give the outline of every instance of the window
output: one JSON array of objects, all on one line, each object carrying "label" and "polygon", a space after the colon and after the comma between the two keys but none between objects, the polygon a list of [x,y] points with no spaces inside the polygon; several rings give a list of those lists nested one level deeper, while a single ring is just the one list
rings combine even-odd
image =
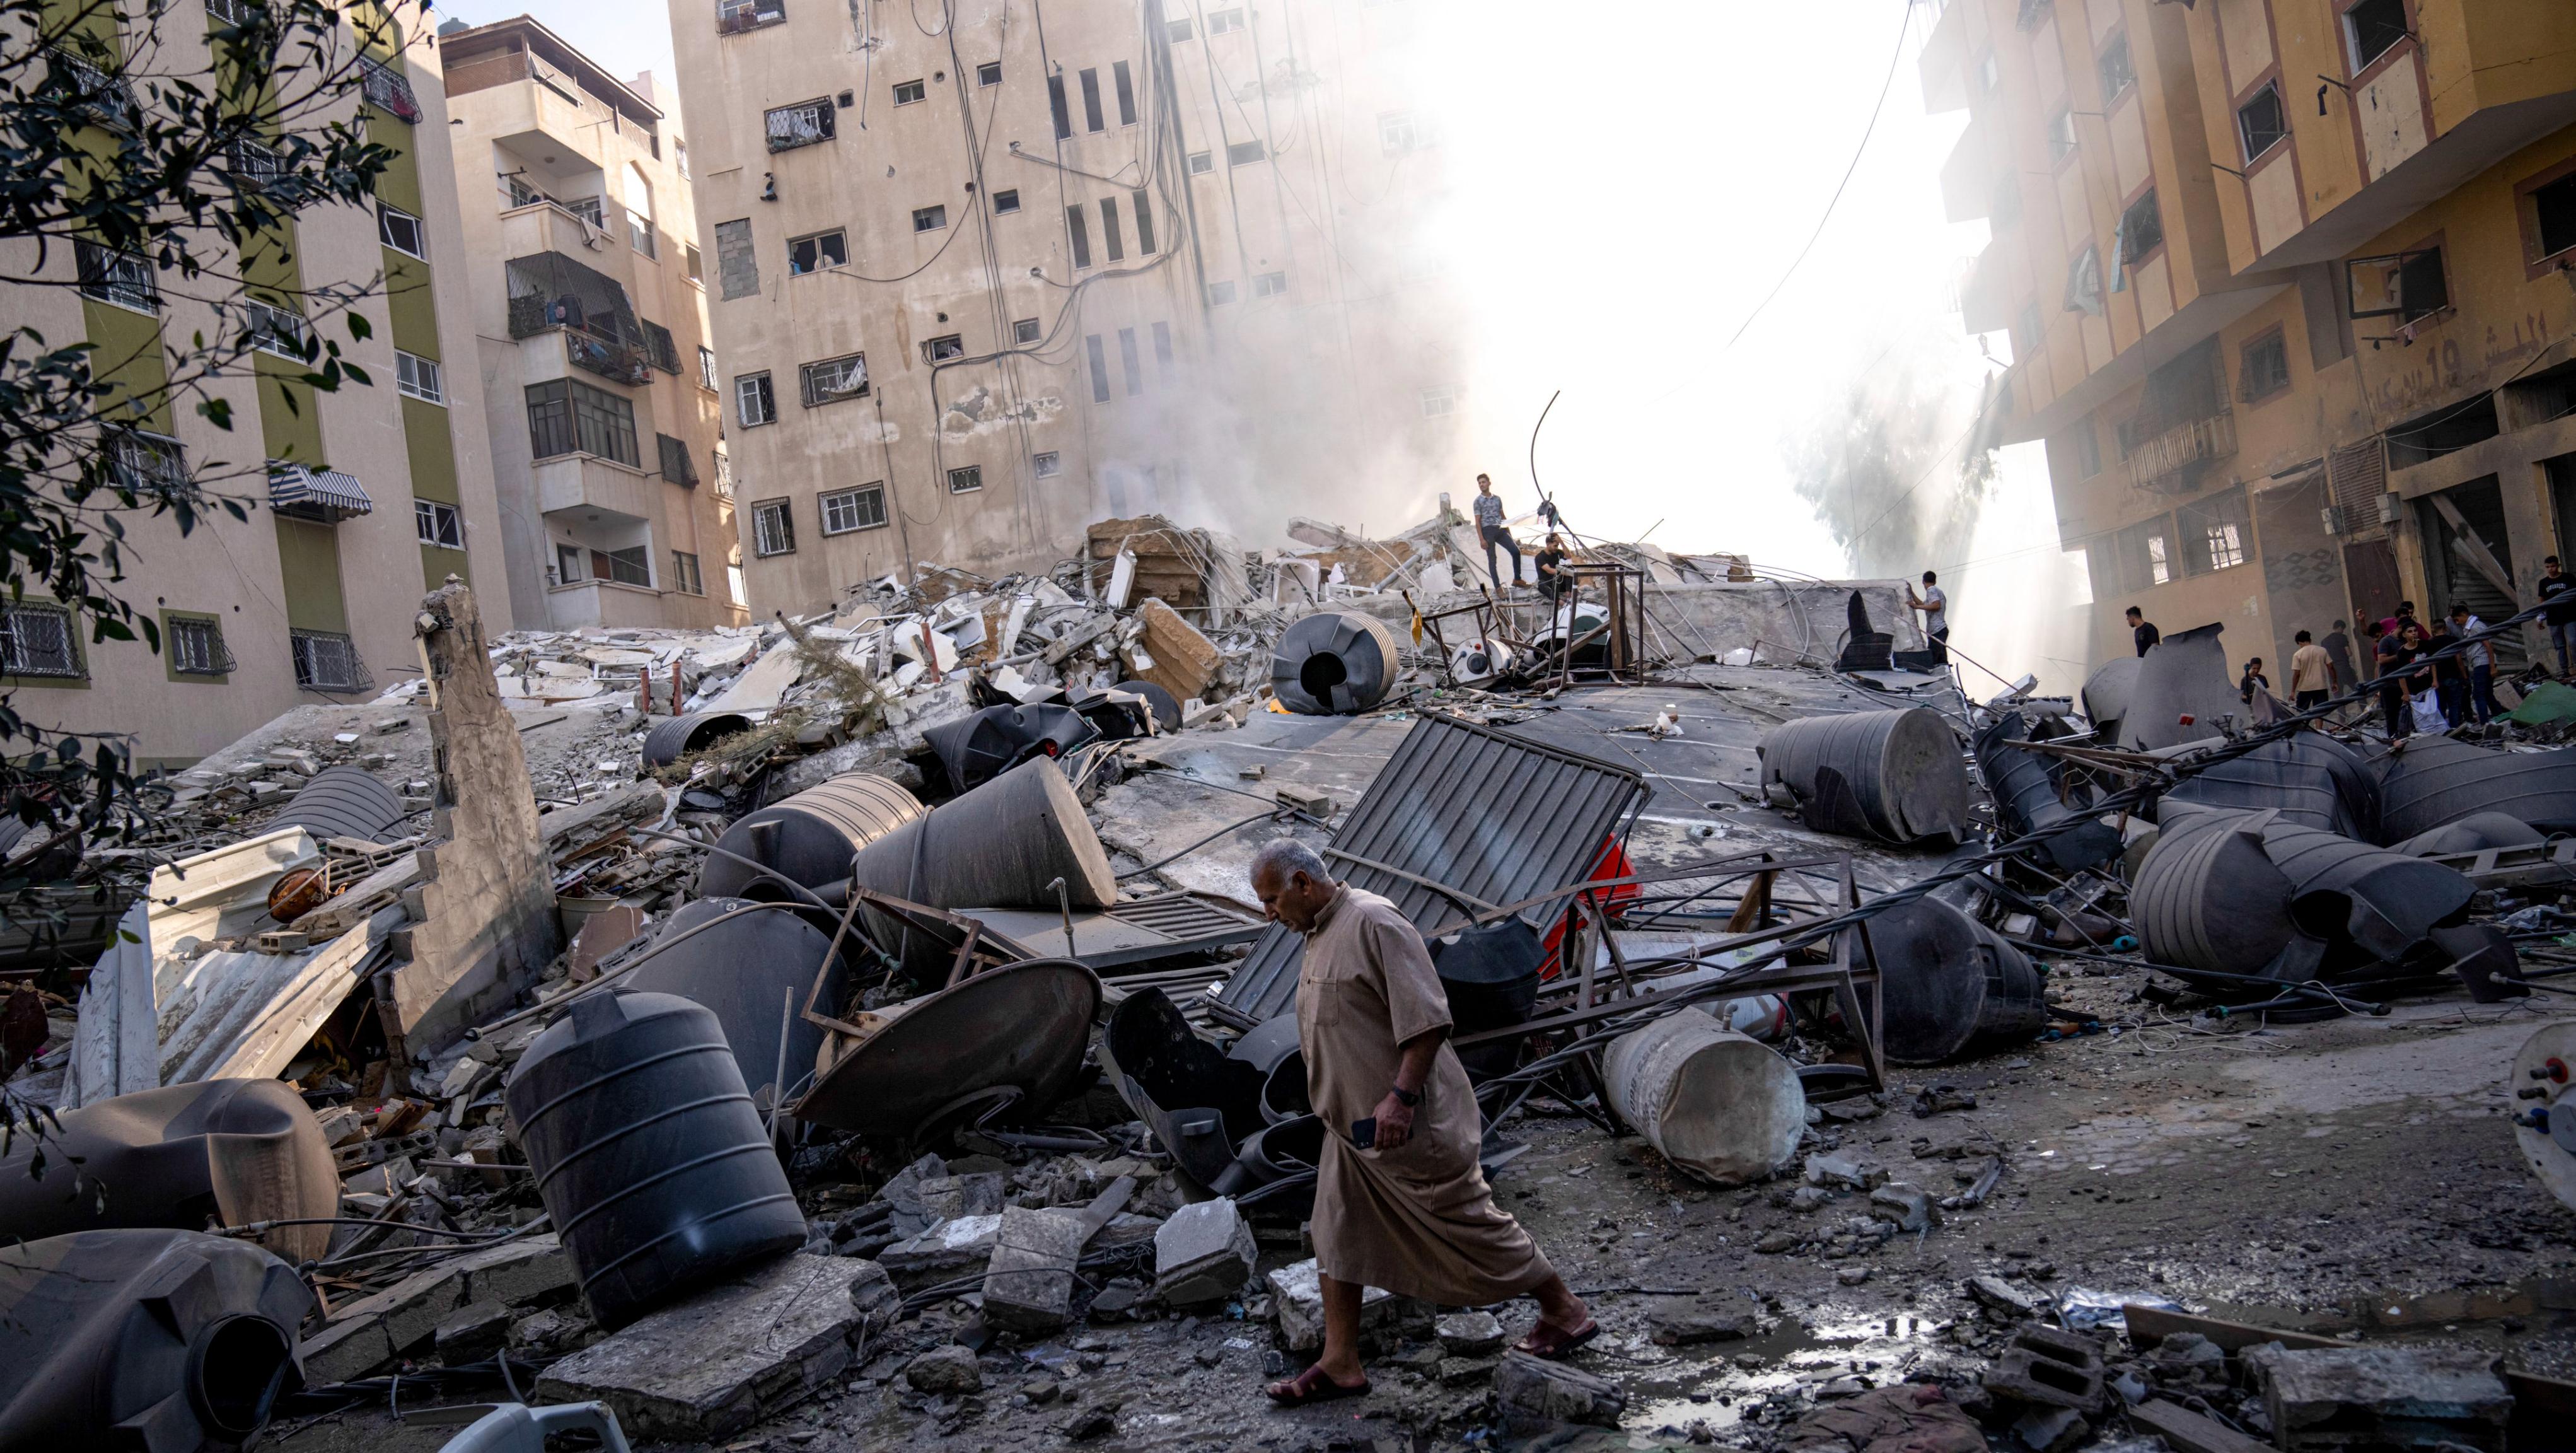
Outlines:
[{"label": "window", "polygon": [[2244,490],[2240,487],[2178,507],[2176,521],[2183,548],[2184,574],[2196,576],[2247,564],[2251,531]]},{"label": "window", "polygon": [[647,588],[652,586],[649,562],[649,547],[635,546],[613,551],[593,550],[592,557],[596,577],[624,585]]},{"label": "window", "polygon": [[1187,160],[1188,172],[1193,175],[1206,174],[1213,170],[1212,153],[1207,150],[1189,153]]},{"label": "window", "polygon": [[897,83],[893,86],[893,100],[895,105],[900,106],[921,102],[926,99],[926,88],[923,81],[916,79]]},{"label": "window", "polygon": [[395,357],[397,389],[400,394],[433,404],[444,405],[442,369],[437,361],[396,349]]},{"label": "window", "polygon": [[963,357],[965,352],[961,336],[952,334],[926,340],[923,345],[925,359],[930,362],[937,363]]},{"label": "window", "polygon": [[1138,338],[1134,328],[1121,328],[1118,333],[1123,379],[1127,396],[1134,397],[1140,395],[1143,389],[1143,382]]},{"label": "window", "polygon": [[731,34],[781,22],[785,19],[784,0],[717,0],[717,27],[720,34]]},{"label": "window", "polygon": [[2117,589],[2124,591],[2142,590],[2169,583],[2176,575],[2170,548],[2174,524],[2170,516],[2159,516],[2123,529],[2113,539],[2113,553],[2118,565]]},{"label": "window", "polygon": [[1103,239],[1107,260],[1112,262],[1123,261],[1124,254],[1118,206],[1115,198],[1102,198],[1099,204]]},{"label": "window", "polygon": [[1256,299],[1283,295],[1288,289],[1288,281],[1285,272],[1272,272],[1256,275],[1252,281],[1252,294]]},{"label": "window", "polygon": [[2091,479],[2102,471],[2102,455],[2098,430],[2093,419],[2088,415],[2076,425],[2074,437],[2077,467],[2081,479]]},{"label": "window", "polygon": [[980,465],[970,465],[947,470],[948,487],[952,494],[975,492],[983,487]]},{"label": "window", "polygon": [[2355,319],[2393,315],[2404,325],[2448,307],[2447,282],[2439,246],[2389,255],[2352,259],[2346,263],[2350,302],[2349,315]]},{"label": "window", "polygon": [[2240,352],[2240,399],[2251,402],[2266,398],[2289,387],[2291,381],[2284,332],[2276,328],[2244,344]]},{"label": "window", "polygon": [[636,252],[650,258],[658,258],[658,245],[652,221],[644,215],[630,210],[626,215],[631,247]]},{"label": "window", "polygon": [[1264,143],[1258,138],[1240,143],[1230,143],[1227,147],[1229,166],[1239,166],[1256,163],[1264,160],[1266,153]]},{"label": "window", "polygon": [[1088,232],[1087,216],[1084,208],[1077,204],[1066,208],[1073,266],[1077,269],[1089,268],[1092,264]]},{"label": "window", "polygon": [[795,546],[790,500],[784,499],[755,503],[752,507],[755,553],[764,557],[794,552]]},{"label": "window", "polygon": [[868,384],[863,354],[853,354],[834,359],[805,364],[800,367],[800,394],[804,406],[809,408],[868,395]]},{"label": "window", "polygon": [[571,585],[589,578],[590,573],[586,565],[586,551],[576,546],[559,543],[555,546],[557,557],[556,584]]},{"label": "window", "polygon": [[668,482],[693,488],[700,480],[686,441],[672,436],[656,433],[660,475]]},{"label": "window", "polygon": [[1245,29],[1245,14],[1241,8],[1213,11],[1206,16],[1206,31],[1211,36],[1237,32]]},{"label": "window", "polygon": [[1102,335],[1092,334],[1085,337],[1085,347],[1092,380],[1092,395],[1094,403],[1108,403],[1110,392],[1104,343]]},{"label": "window", "polygon": [[228,674],[235,664],[225,645],[219,620],[209,616],[172,616],[165,619],[165,638],[169,668],[174,674],[219,677]]},{"label": "window", "polygon": [[888,522],[883,485],[872,484],[864,487],[822,495],[818,501],[824,536],[831,536],[885,526]]},{"label": "window", "polygon": [[1068,139],[1072,134],[1068,99],[1064,78],[1059,74],[1048,77],[1049,100],[1055,138],[1059,140]]},{"label": "window", "polygon": [[2012,336],[2016,362],[2026,359],[2043,345],[2044,331],[2040,310],[2036,300],[2025,303],[2015,323]]},{"label": "window", "polygon": [[912,216],[912,225],[916,234],[946,228],[947,222],[944,204],[914,209]]},{"label": "window", "polygon": [[844,266],[848,261],[845,231],[835,230],[790,240],[789,245],[789,268],[791,276],[810,274],[821,268]]},{"label": "window", "polygon": [[2102,98],[2106,106],[2115,101],[2133,84],[2136,78],[2128,42],[2124,31],[2115,35],[2097,57],[2097,74],[2100,84]]},{"label": "window", "polygon": [[160,303],[151,262],[138,255],[114,250],[86,241],[76,241],[75,250],[81,294],[141,312],[157,312]]},{"label": "window", "polygon": [[734,482],[728,453],[720,447],[713,452],[714,475],[713,484],[714,492],[718,498],[730,500],[735,496]]},{"label": "window", "polygon": [[2287,136],[2285,111],[2277,85],[2268,82],[2238,110],[2238,124],[2244,159],[2249,163],[2263,155]]},{"label": "window", "polygon": [[1976,73],[1980,94],[1992,94],[2000,84],[2000,69],[1998,56],[1990,50],[1979,62]]},{"label": "window", "polygon": [[1237,289],[1235,282],[1228,280],[1208,283],[1207,288],[1208,302],[1210,306],[1220,306],[1230,304],[1236,301]]},{"label": "window", "polygon": [[2352,58],[2352,72],[2358,74],[2409,36],[2404,0],[2361,0],[2344,13],[2344,24]]},{"label": "window", "polygon": [[719,389],[716,358],[711,349],[702,345],[697,347],[698,383],[700,387],[711,391]]},{"label": "window", "polygon": [[1457,406],[1456,392],[1446,386],[1422,389],[1419,395],[1420,410],[1424,417],[1433,418],[1449,417],[1455,414]]},{"label": "window", "polygon": [[1011,214],[1020,211],[1020,196],[1016,189],[1005,189],[991,194],[991,203],[996,214]]},{"label": "window", "polygon": [[766,149],[773,153],[817,143],[834,138],[836,125],[833,102],[828,98],[820,98],[793,105],[769,110],[765,113]]},{"label": "window", "polygon": [[1013,340],[1016,345],[1028,345],[1038,343],[1043,335],[1039,319],[1016,319],[1013,324]]},{"label": "window", "polygon": [[298,313],[254,298],[244,301],[245,318],[254,348],[301,361],[312,349],[310,324]]},{"label": "window", "polygon": [[770,424],[776,420],[776,409],[770,374],[765,372],[737,376],[735,384],[737,418],[740,425],[747,428]]},{"label": "window", "polygon": [[1391,156],[1409,153],[1417,149],[1422,143],[1413,114],[1409,112],[1392,112],[1379,115],[1378,121],[1382,152]]},{"label": "window", "polygon": [[1059,476],[1062,472],[1060,453],[1056,451],[1046,451],[1035,454],[1032,459],[1033,471],[1037,478],[1051,478]]},{"label": "window", "polygon": [[1131,192],[1137,239],[1137,251],[1140,256],[1151,256],[1157,252],[1151,200],[1147,191],[1139,190]]},{"label": "window", "polygon": [[378,207],[380,241],[385,246],[417,258],[426,258],[426,242],[420,219],[408,213],[379,202]]},{"label": "window", "polygon": [[364,689],[371,684],[351,638],[344,634],[297,630],[290,631],[290,647],[298,687],[321,692],[352,692]]},{"label": "window", "polygon": [[2119,230],[2120,258],[2123,266],[2136,266],[2139,260],[2159,248],[2164,240],[2156,191],[2151,188],[2123,213]]},{"label": "window", "polygon": [[71,613],[61,607],[20,602],[0,606],[0,672],[16,676],[79,678],[85,674],[73,631]]},{"label": "window", "polygon": [[702,253],[695,244],[684,244],[684,263],[685,275],[690,282],[703,288],[704,282]]},{"label": "window", "polygon": [[1100,133],[1106,129],[1097,69],[1086,68],[1078,72],[1078,80],[1082,96],[1086,129],[1089,133]]},{"label": "window", "polygon": [[669,582],[671,588],[681,593],[696,595],[704,594],[699,558],[694,554],[674,550],[672,554],[672,569]]},{"label": "window", "polygon": [[2571,174],[2534,189],[2530,195],[2534,208],[2540,258],[2547,258],[2576,248],[2576,174]]},{"label": "window", "polygon": [[641,467],[631,401],[568,378],[527,386],[525,393],[531,431],[533,458],[542,459],[579,452],[610,459],[634,469]]},{"label": "window", "polygon": [[2046,133],[2052,162],[2061,162],[2074,154],[2078,146],[2072,110],[2061,110],[2049,121]]},{"label": "window", "polygon": [[246,25],[263,12],[263,7],[255,0],[206,0],[206,12],[218,25],[236,27]]},{"label": "window", "polygon": [[977,82],[980,87],[989,87],[1001,84],[1003,77],[1003,68],[999,61],[978,64],[977,73]]},{"label": "window", "polygon": [[690,167],[688,150],[684,141],[675,141],[675,157],[677,170],[684,180],[690,179],[692,175]]},{"label": "window", "polygon": [[464,549],[460,512],[454,505],[430,500],[415,499],[416,534],[421,544],[456,550]]},{"label": "window", "polygon": [[174,438],[137,429],[120,429],[108,438],[105,453],[109,472],[118,488],[144,495],[163,494],[185,488],[190,481],[182,447]]},{"label": "window", "polygon": [[1128,62],[1121,60],[1113,64],[1113,86],[1121,127],[1136,124],[1136,114],[1131,69]]},{"label": "window", "polygon": [[1185,43],[1193,38],[1193,28],[1192,21],[1186,18],[1167,21],[1166,28],[1167,39],[1172,43]]}]

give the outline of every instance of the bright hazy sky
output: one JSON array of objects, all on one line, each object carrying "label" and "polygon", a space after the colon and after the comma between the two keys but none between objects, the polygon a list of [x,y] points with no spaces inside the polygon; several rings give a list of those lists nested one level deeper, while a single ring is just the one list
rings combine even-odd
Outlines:
[{"label": "bright hazy sky", "polygon": [[[1841,551],[1790,486],[1782,445],[1839,404],[1849,378],[1902,349],[1950,371],[1970,390],[1993,368],[1953,314],[1953,278],[1986,244],[1986,224],[1945,221],[1936,178],[1967,117],[1923,111],[1916,59],[1935,12],[1917,0],[1639,1],[1606,12],[1514,1],[1450,7],[1429,77],[1454,188],[1437,226],[1479,322],[1465,405],[1479,451],[1516,509],[1529,507],[1529,430],[1552,391],[1563,391],[1539,444],[1538,470],[1578,530],[1678,548],[1747,551],[1759,561],[1826,576],[1849,572]],[[2053,689],[2072,689],[2082,638],[2062,630],[2086,594],[2079,556],[2061,557],[2037,445],[2011,448],[1967,559],[1922,562],[1943,572],[1960,648],[2010,675],[2036,669]],[[649,0],[463,0],[443,15],[476,23],[529,12],[618,75],[671,67],[666,15]],[[1855,154],[1912,3],[1912,16],[1876,128],[1815,249],[1731,350],[1726,345],[1807,240]],[[1947,466],[1920,486],[1927,494],[1953,487]],[[1983,341],[1995,360],[2010,360],[1999,333]]]}]

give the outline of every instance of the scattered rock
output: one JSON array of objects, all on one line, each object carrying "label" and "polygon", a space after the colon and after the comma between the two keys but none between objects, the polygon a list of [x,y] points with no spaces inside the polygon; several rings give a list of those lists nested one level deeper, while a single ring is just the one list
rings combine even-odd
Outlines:
[{"label": "scattered rock", "polygon": [[1649,1309],[1647,1319],[1651,1339],[1658,1344],[1676,1346],[1740,1340],[1757,1334],[1760,1320],[1751,1312],[1729,1307],[1703,1297],[1662,1301]]},{"label": "scattered rock", "polygon": [[903,1369],[904,1379],[916,1390],[935,1395],[952,1395],[979,1392],[983,1385],[981,1369],[975,1354],[963,1345],[949,1344],[933,1348],[913,1358]]},{"label": "scattered rock", "polygon": [[1616,1383],[1561,1363],[1549,1362],[1518,1351],[1505,1354],[1494,1373],[1495,1393],[1499,1404],[1507,1410],[1542,1419],[1616,1428],[1627,1403],[1625,1391]]},{"label": "scattered rock", "polygon": [[1493,1314],[1481,1311],[1466,1311],[1441,1316],[1435,1324],[1435,1333],[1442,1348],[1454,1358],[1470,1359],[1485,1358],[1500,1351],[1507,1336],[1502,1324]]},{"label": "scattered rock", "polygon": [[1178,1208],[1155,1233],[1156,1268],[1155,1291],[1166,1303],[1176,1307],[1199,1306],[1223,1300],[1238,1291],[1251,1276],[1259,1253],[1253,1234],[1232,1199],[1223,1197]]},{"label": "scattered rock", "polygon": [[1922,1232],[1939,1219],[1929,1194],[1905,1182],[1891,1182],[1875,1188],[1871,1194],[1871,1204],[1895,1213],[1898,1230],[1903,1233]]},{"label": "scattered rock", "polygon": [[2067,1453],[2090,1436],[2092,1429],[2082,1416],[2070,1407],[2039,1408],[2033,1407],[2013,1423],[2012,1436],[2032,1453]]},{"label": "scattered rock", "polygon": [[1755,1244],[1755,1251],[1764,1254],[1782,1254],[1794,1249],[1799,1243],[1800,1239],[1794,1232],[1783,1229],[1766,1232]]},{"label": "scattered rock", "polygon": [[1936,1385],[1907,1383],[1865,1391],[1799,1418],[1781,1438],[1782,1445],[1824,1453],[1987,1453],[1988,1443],[1977,1423]]}]

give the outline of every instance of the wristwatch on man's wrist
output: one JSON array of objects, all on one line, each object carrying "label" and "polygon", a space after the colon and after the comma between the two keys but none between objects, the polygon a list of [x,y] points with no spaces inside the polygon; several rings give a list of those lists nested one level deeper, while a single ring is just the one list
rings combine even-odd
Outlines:
[{"label": "wristwatch on man's wrist", "polygon": [[1390,1093],[1403,1105],[1409,1108],[1418,1107],[1423,1099],[1419,1092],[1409,1092],[1398,1085],[1390,1087]]}]

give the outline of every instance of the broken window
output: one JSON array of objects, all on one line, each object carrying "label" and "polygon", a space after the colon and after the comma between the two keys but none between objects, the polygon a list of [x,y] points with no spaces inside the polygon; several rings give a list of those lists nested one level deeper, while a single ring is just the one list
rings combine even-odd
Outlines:
[{"label": "broken window", "polygon": [[885,526],[888,522],[884,491],[880,483],[823,495],[818,499],[823,535],[830,536]]},{"label": "broken window", "polygon": [[1188,170],[1191,175],[1206,174],[1213,170],[1212,153],[1207,151],[1190,152],[1187,161]]},{"label": "broken window", "polygon": [[1262,140],[1256,139],[1240,143],[1230,143],[1227,147],[1229,166],[1240,166],[1260,162],[1265,158],[1266,152]]},{"label": "broken window", "polygon": [[1086,129],[1090,134],[1105,131],[1097,69],[1087,68],[1077,73],[1082,96]]},{"label": "broken window", "polygon": [[893,87],[893,102],[897,107],[920,102],[926,99],[926,86],[922,80],[916,79],[897,83]]},{"label": "broken window", "polygon": [[2540,259],[2545,259],[2576,248],[2576,172],[2534,189],[2530,194],[2534,209]]},{"label": "broken window", "polygon": [[1020,196],[1016,189],[1006,189],[992,193],[991,200],[994,213],[1004,215],[1015,213],[1021,209]]},{"label": "broken window", "polygon": [[106,443],[110,473],[121,488],[147,494],[164,493],[184,488],[190,480],[182,446],[176,438],[135,428],[117,427]]},{"label": "broken window", "polygon": [[800,396],[805,407],[812,408],[834,402],[863,397],[868,394],[868,381],[863,354],[853,354],[837,358],[800,365]]},{"label": "broken window", "polygon": [[2238,124],[2244,159],[2249,163],[2263,155],[2288,135],[2284,106],[2276,83],[2268,82],[2237,110]]},{"label": "broken window", "polygon": [[1143,390],[1141,359],[1137,334],[1133,328],[1121,328],[1118,335],[1122,370],[1126,394],[1131,397],[1139,396]]},{"label": "broken window", "polygon": [[2089,245],[2069,266],[2064,305],[2065,310],[2082,312],[2100,317],[2105,311],[2104,296],[2098,250]]},{"label": "broken window", "polygon": [[1083,269],[1091,266],[1091,258],[1086,211],[1082,206],[1077,204],[1066,207],[1073,267]]},{"label": "broken window", "polygon": [[2097,57],[2097,75],[2101,88],[2101,95],[2106,108],[2120,97],[2134,82],[2136,78],[2125,30],[2114,36]]},{"label": "broken window", "polygon": [[1418,138],[1413,115],[1409,112],[1391,112],[1380,114],[1378,121],[1382,152],[1391,156],[1409,153],[1417,148]]},{"label": "broken window", "polygon": [[1043,336],[1040,321],[1034,318],[1013,320],[1013,337],[1015,345],[1026,345],[1038,343]]},{"label": "broken window", "polygon": [[415,499],[416,538],[420,544],[449,549],[463,549],[461,517],[454,505],[437,501]]},{"label": "broken window", "polygon": [[783,499],[755,503],[752,507],[756,554],[765,557],[794,552],[795,546],[790,500]]},{"label": "broken window", "polygon": [[1124,254],[1118,206],[1115,198],[1103,198],[1099,203],[1104,247],[1108,261],[1115,262],[1123,260]]},{"label": "broken window", "polygon": [[254,298],[245,301],[244,307],[247,326],[254,348],[283,357],[302,360],[311,349],[311,325],[301,314],[284,307]]},{"label": "broken window", "polygon": [[1035,454],[1032,459],[1033,471],[1037,478],[1050,478],[1059,476],[1062,472],[1061,458],[1057,451],[1045,451]]},{"label": "broken window", "polygon": [[681,593],[700,595],[704,593],[698,555],[674,550],[672,554],[673,571],[671,577],[671,587]]},{"label": "broken window", "polygon": [[2141,590],[2168,583],[2175,577],[2174,563],[2171,558],[2172,520],[2170,516],[2159,516],[2121,530],[2116,537],[2115,550],[2120,565],[2120,588],[2123,592]]},{"label": "broken window", "polygon": [[2387,428],[2387,468],[2402,469],[2438,458],[2496,437],[2502,431],[2494,394],[2489,391]]},{"label": "broken window", "polygon": [[826,267],[845,266],[848,260],[845,232],[839,229],[790,240],[790,275],[805,275]]},{"label": "broken window", "polygon": [[2448,307],[2447,282],[2439,246],[2381,256],[2352,259],[2346,263],[2350,303],[2349,316],[2356,319],[2394,315],[2402,325]]},{"label": "broken window", "polygon": [[719,388],[715,355],[711,349],[702,345],[697,347],[698,371],[698,383],[700,387],[712,391]]},{"label": "broken window", "polygon": [[1144,189],[1131,192],[1135,222],[1137,250],[1140,256],[1151,256],[1157,252],[1150,196]]},{"label": "broken window", "polygon": [[1288,289],[1288,280],[1284,271],[1257,274],[1252,281],[1252,293],[1255,298],[1265,298],[1283,295]]},{"label": "broken window", "polygon": [[0,605],[0,674],[77,679],[85,675],[72,627],[70,611],[57,606],[22,602]]},{"label": "broken window", "polygon": [[1092,395],[1094,403],[1107,403],[1111,397],[1110,392],[1104,341],[1100,334],[1092,334],[1085,337],[1085,347],[1092,380]]},{"label": "broken window", "polygon": [[2352,72],[2357,75],[2410,35],[2404,0],[2361,0],[2344,13],[2343,20],[2352,60]]},{"label": "broken window", "polygon": [[980,464],[948,469],[947,474],[949,491],[953,494],[959,494],[978,491],[983,487]]},{"label": "broken window", "polygon": [[965,352],[961,335],[952,334],[926,340],[922,347],[927,362],[938,363],[963,357]]},{"label": "broken window", "polygon": [[765,372],[738,376],[735,387],[738,423],[746,428],[770,424],[776,420],[776,408],[770,374]]},{"label": "broken window", "polygon": [[1206,16],[1206,31],[1211,36],[1238,32],[1245,28],[1245,13],[1241,8],[1213,11]]},{"label": "broken window", "polygon": [[944,229],[947,224],[944,204],[915,209],[912,214],[913,229],[917,233]]},{"label": "broken window", "polygon": [[1048,77],[1049,100],[1055,138],[1059,140],[1068,139],[1072,134],[1067,93],[1063,77],[1059,74]]},{"label": "broken window", "polygon": [[2182,564],[2186,575],[2197,576],[2247,563],[2251,530],[2245,493],[2241,486],[2177,508],[2177,529],[2184,547]]},{"label": "broken window", "polygon": [[1137,120],[1130,64],[1124,60],[1113,63],[1113,87],[1121,126],[1133,125]]},{"label": "broken window", "polygon": [[2151,188],[2123,212],[2119,232],[2119,250],[2123,266],[2133,267],[2164,243],[2156,190]]},{"label": "broken window", "polygon": [[977,79],[979,87],[989,87],[1001,84],[1003,77],[1003,68],[999,61],[978,64]]},{"label": "broken window", "polygon": [[2283,329],[2276,327],[2243,345],[2240,354],[2240,376],[2239,399],[2248,402],[2264,399],[2289,387],[2290,381],[2288,357]]},{"label": "broken window", "polygon": [[826,97],[768,110],[765,114],[766,149],[773,153],[817,143],[834,138],[836,125],[833,102]]},{"label": "broken window", "polygon": [[1233,280],[1210,282],[1207,286],[1208,303],[1212,306],[1221,306],[1236,302],[1237,288]]}]

